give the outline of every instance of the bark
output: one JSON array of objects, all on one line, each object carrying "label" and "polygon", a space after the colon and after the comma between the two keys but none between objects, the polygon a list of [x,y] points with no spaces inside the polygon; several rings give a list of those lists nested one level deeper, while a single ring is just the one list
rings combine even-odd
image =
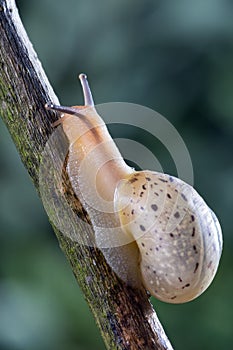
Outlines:
[{"label": "bark", "polygon": [[[93,235],[92,225],[86,225],[85,222],[89,222],[88,216],[75,196],[70,185],[69,180],[63,168],[62,177],[62,185],[59,181],[58,176],[48,166],[48,181],[47,186],[51,186],[54,199],[54,206],[51,210],[56,209],[56,200],[68,202],[73,213],[82,219],[77,221],[73,230],[80,236],[79,243],[56,228],[52,222],[53,227],[61,248],[69,261],[74,274],[94,315],[96,321],[99,327],[107,349],[127,350],[152,349],[172,349],[154,310],[148,299],[146,292],[132,289],[119,280],[107,264],[101,252],[97,248],[85,246],[81,240],[88,235]],[[29,173],[39,193],[39,171],[44,148],[47,141],[53,132],[52,124],[55,120],[55,115],[45,110],[44,106],[47,101],[59,102],[51,87],[20,20],[14,0],[0,0],[0,41],[1,45],[0,58],[0,114],[7,126],[23,162]],[[54,164],[64,161],[50,145],[50,150]],[[69,221],[68,214],[65,210],[60,214]],[[60,143],[67,142],[61,134]]]}]

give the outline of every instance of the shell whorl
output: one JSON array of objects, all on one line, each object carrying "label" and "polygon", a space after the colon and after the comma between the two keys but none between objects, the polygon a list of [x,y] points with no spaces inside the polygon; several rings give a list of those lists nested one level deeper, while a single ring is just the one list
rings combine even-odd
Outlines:
[{"label": "shell whorl", "polygon": [[221,231],[219,224],[214,214],[204,201],[192,187],[181,180],[165,174],[147,171],[134,173],[119,185],[116,191],[116,209],[119,214],[123,230],[134,237],[140,252],[140,265],[142,278],[144,286],[151,294],[164,301],[172,303],[182,303],[193,299],[203,292],[211,282],[217,270],[222,248]]}]

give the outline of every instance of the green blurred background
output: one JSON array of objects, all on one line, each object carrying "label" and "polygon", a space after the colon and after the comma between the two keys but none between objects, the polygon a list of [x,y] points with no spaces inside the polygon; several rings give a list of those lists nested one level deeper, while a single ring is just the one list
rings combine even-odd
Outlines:
[{"label": "green blurred background", "polygon": [[[82,103],[81,90],[76,78],[78,73],[86,71],[91,82],[96,103],[115,101],[131,102],[147,106],[161,113],[176,127],[189,149],[194,168],[195,186],[215,211],[221,222],[224,235],[224,251],[218,273],[211,287],[198,300],[182,305],[169,305],[152,299],[162,323],[175,349],[233,349],[233,306],[232,299],[233,277],[233,240],[232,229],[233,185],[233,2],[228,0],[212,0],[198,1],[177,0],[111,1],[69,0],[61,2],[53,0],[19,0],[17,2],[25,27],[49,78],[62,103],[69,105]],[[0,209],[0,350],[78,350],[105,349],[91,314],[52,232],[42,205],[20,160],[6,128],[1,121],[0,126],[1,145],[0,150]],[[160,145],[153,150],[163,166],[165,172],[173,172],[173,166],[164,154],[164,147]]]}]

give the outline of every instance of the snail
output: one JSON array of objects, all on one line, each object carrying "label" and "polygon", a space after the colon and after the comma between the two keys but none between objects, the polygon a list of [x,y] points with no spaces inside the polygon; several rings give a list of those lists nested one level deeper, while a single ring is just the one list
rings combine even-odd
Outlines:
[{"label": "snail", "polygon": [[61,112],[61,117],[54,125],[62,124],[63,130],[69,142],[69,152],[67,166],[67,170],[72,187],[89,215],[94,229],[96,244],[102,251],[109,265],[124,282],[134,287],[144,288],[153,296],[163,301],[173,303],[182,303],[192,300],[201,294],[211,283],[216,273],[221,255],[222,247],[222,235],[220,225],[215,215],[202,198],[193,187],[176,177],[154,171],[136,171],[126,164],[109,133],[103,120],[97,113],[90,88],[85,74],[79,74],[84,96],[84,106],[65,107],[47,103],[46,108],[50,110]]}]

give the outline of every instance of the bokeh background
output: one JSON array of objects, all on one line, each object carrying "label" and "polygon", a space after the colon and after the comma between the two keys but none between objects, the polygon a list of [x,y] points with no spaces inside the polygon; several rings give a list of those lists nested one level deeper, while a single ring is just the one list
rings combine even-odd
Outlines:
[{"label": "bokeh background", "polygon": [[[124,101],[145,105],[161,113],[176,127],[188,147],[193,163],[196,189],[200,192],[217,214],[221,222],[224,235],[224,250],[218,274],[208,291],[195,301],[181,305],[169,305],[152,299],[162,323],[176,350],[233,348],[233,304],[232,299],[233,277],[233,237],[232,233],[233,179],[233,2],[228,0],[199,0],[195,1],[179,0],[125,0],[111,1],[69,0],[61,2],[54,0],[18,0],[17,4],[26,29],[53,86],[63,104],[82,104],[81,90],[76,77],[82,71],[88,74],[93,89],[96,102]],[[0,350],[78,350],[105,349],[91,314],[51,229],[41,203],[21,162],[6,128],[1,121],[0,126],[0,228]],[[162,145],[155,143],[149,147],[154,151],[165,172],[174,173],[174,168]],[[117,129],[112,131],[119,138],[124,131]],[[130,130],[130,137],[140,137],[137,129],[134,136]]]}]

